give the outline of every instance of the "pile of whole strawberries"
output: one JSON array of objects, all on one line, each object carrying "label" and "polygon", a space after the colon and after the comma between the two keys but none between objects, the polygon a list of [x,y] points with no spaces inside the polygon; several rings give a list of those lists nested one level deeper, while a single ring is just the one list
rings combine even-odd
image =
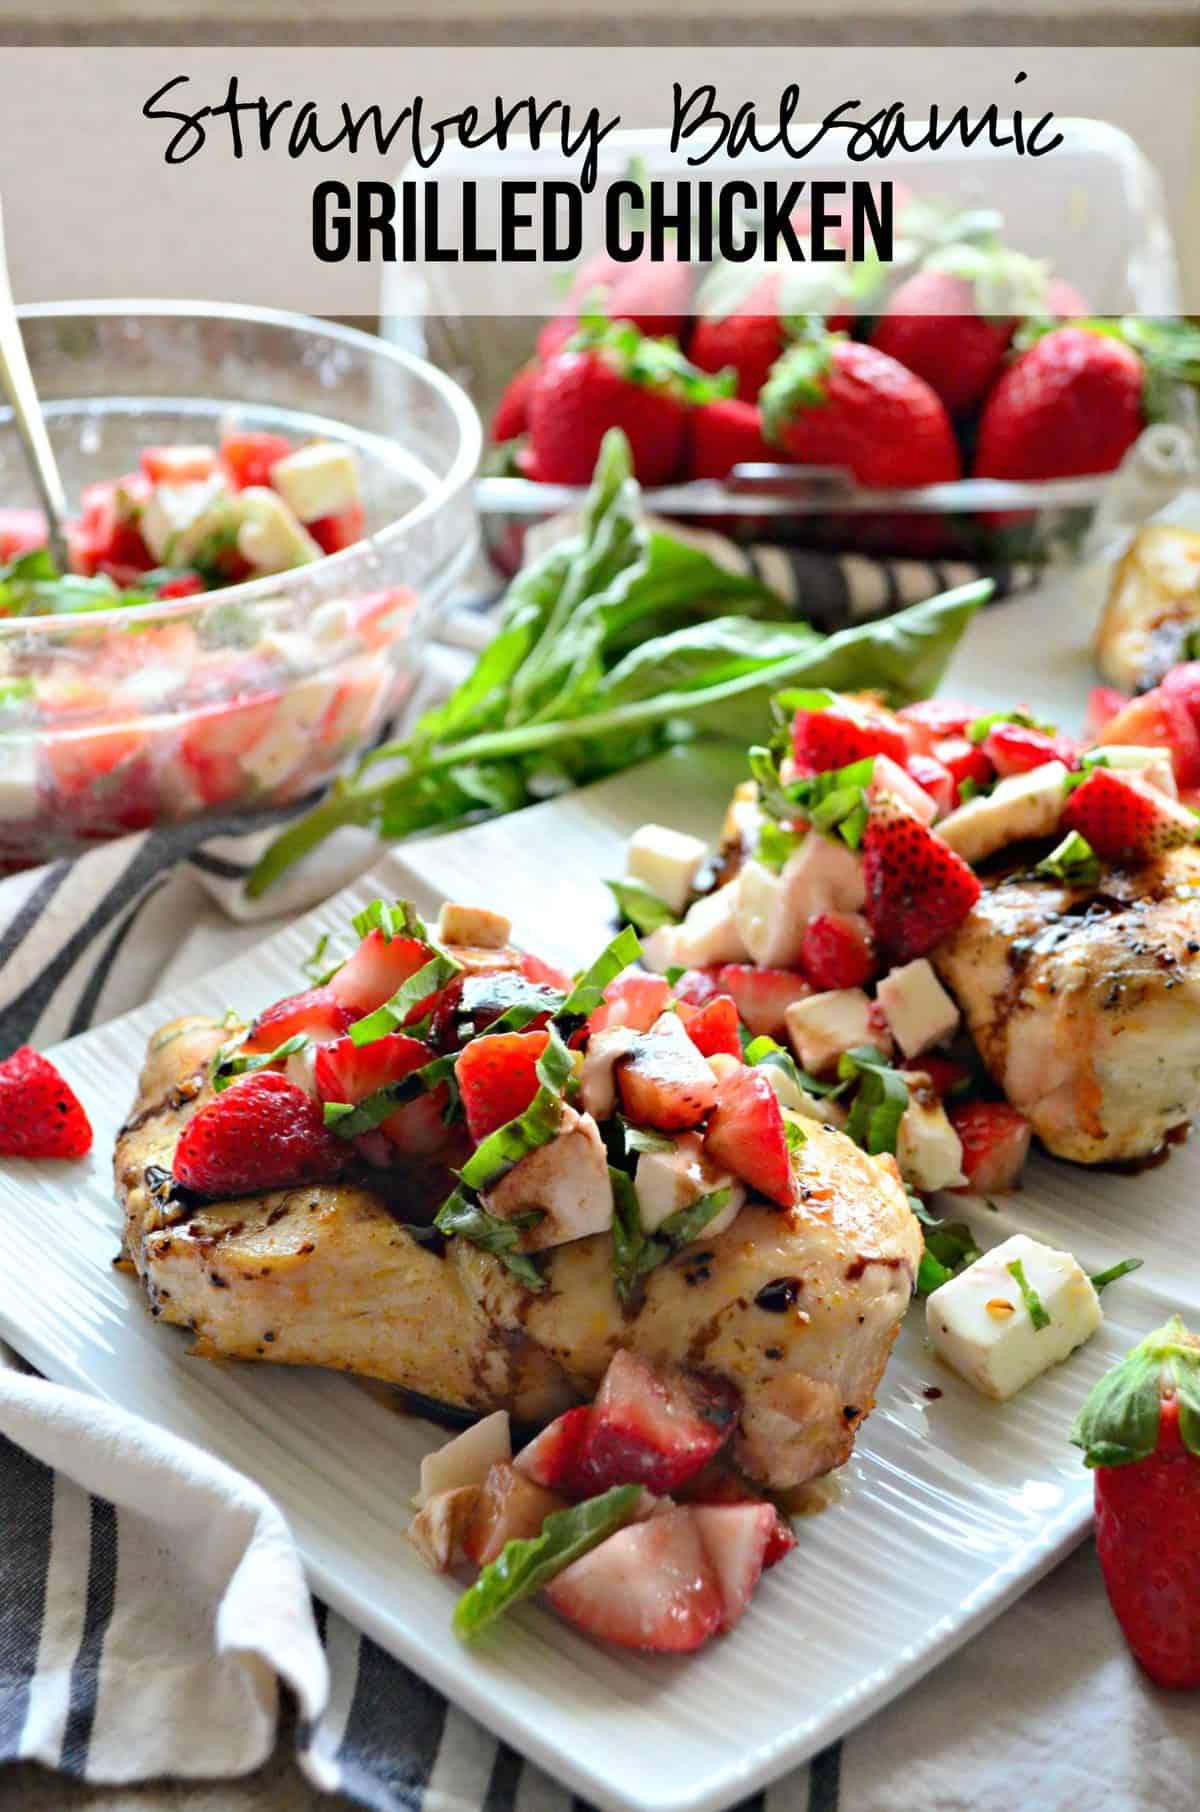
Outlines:
[{"label": "pile of whole strawberries", "polygon": [[868,488],[910,488],[975,476],[1031,481],[1105,472],[1115,467],[1155,411],[1155,374],[1120,322],[1089,320],[1087,299],[1040,263],[1004,245],[997,216],[961,215],[909,196],[897,198],[896,263],[692,266],[678,261],[619,263],[603,253],[581,267],[561,311],[539,334],[535,357],[512,377],[493,418],[492,438],[504,447],[509,470],[537,481],[578,485],[589,481],[604,431],[620,426],[630,441],[637,478],[648,487],[683,479],[722,479],[740,462],[778,462],[842,468]]}]

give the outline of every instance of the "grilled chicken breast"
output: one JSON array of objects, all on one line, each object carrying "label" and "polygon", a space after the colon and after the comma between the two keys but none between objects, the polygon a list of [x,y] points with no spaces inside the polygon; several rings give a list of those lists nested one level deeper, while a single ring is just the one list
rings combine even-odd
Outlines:
[{"label": "grilled chicken breast", "polygon": [[1132,1161],[1151,1155],[1200,1108],[1200,850],[1188,847],[1129,870],[1108,870],[1098,886],[1085,889],[1018,877],[989,883],[967,920],[934,952],[935,967],[958,1001],[981,1058],[1011,1103],[1028,1117],[1042,1142],[1053,1155],[1085,1164]]},{"label": "grilled chicken breast", "polygon": [[1115,569],[1109,594],[1098,624],[1095,645],[1097,663],[1106,680],[1124,691],[1135,692],[1157,685],[1171,666],[1185,658],[1185,643],[1190,632],[1200,627],[1200,534],[1174,524],[1158,523],[1142,528]]},{"label": "grilled chicken breast", "polygon": [[547,1255],[545,1294],[530,1294],[498,1260],[459,1238],[444,1242],[404,1225],[375,1188],[349,1183],[306,1187],[202,1206],[179,1195],[170,1173],[176,1142],[189,1117],[211,1097],[207,1063],[230,1028],[192,1017],[169,1026],[153,1038],[131,1118],[118,1140],[115,1169],[129,1255],[145,1285],[153,1314],[194,1331],[197,1355],[329,1366],[381,1379],[470,1412],[507,1408],[521,1421],[541,1421],[594,1390],[618,1346],[728,1378],[741,1394],[737,1455],[751,1478],[780,1489],[799,1484],[845,1461],[874,1394],[914,1284],[923,1241],[892,1160],[871,1158],[836,1131],[813,1123],[797,1156],[798,1200],[792,1211],[748,1205],[724,1233],[695,1243],[649,1276],[641,1309],[624,1314],[613,1291],[609,1234],[572,1241]]}]

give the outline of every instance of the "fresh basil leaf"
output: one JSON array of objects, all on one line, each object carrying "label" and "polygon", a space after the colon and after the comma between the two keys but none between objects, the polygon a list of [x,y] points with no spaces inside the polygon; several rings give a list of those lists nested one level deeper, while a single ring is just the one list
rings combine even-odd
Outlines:
[{"label": "fresh basil leaf", "polygon": [[973,743],[978,744],[983,742],[992,729],[999,725],[1008,725],[1036,730],[1048,735],[1057,734],[1057,728],[1054,724],[1038,719],[1021,710],[1000,710],[978,717],[967,726],[966,737]]},{"label": "fresh basil leaf", "polygon": [[918,1295],[927,1295],[982,1256],[969,1225],[960,1221],[948,1222],[932,1217],[923,1205],[917,1211],[917,1199],[910,1191],[910,1200],[923,1224],[925,1245],[916,1285]]},{"label": "fresh basil leaf", "polygon": [[658,1262],[662,1262],[698,1238],[711,1221],[728,1206],[732,1197],[731,1187],[725,1186],[702,1196],[692,1203],[678,1210],[663,1221],[647,1243],[651,1247],[662,1246],[666,1248]]},{"label": "fresh basil leaf", "polygon": [[[366,1045],[404,1026],[409,1014],[423,1001],[442,990],[461,970],[461,965],[443,951],[437,951],[430,960],[409,977],[385,1004],[349,1027],[349,1036],[356,1046]],[[417,1028],[409,1028],[414,1035]]]},{"label": "fresh basil leaf", "polygon": [[797,1087],[814,1098],[836,1097],[847,1092],[849,1084],[845,1080],[830,1081],[811,1076],[799,1067],[790,1053],[767,1035],[759,1035],[748,1040],[743,1052],[744,1059],[751,1067],[772,1066],[779,1068]]},{"label": "fresh basil leaf", "polygon": [[538,1293],[546,1288],[546,1280],[531,1257],[517,1250],[521,1233],[541,1218],[540,1211],[506,1220],[492,1215],[465,1190],[455,1190],[442,1205],[434,1221],[436,1229],[447,1237],[460,1237],[494,1256],[531,1291]]},{"label": "fresh basil leaf", "polygon": [[838,1078],[844,1082],[859,1081],[846,1126],[847,1135],[871,1155],[895,1154],[900,1123],[909,1102],[909,1085],[904,1075],[893,1067],[874,1047],[863,1046],[842,1054],[838,1066]]},{"label": "fresh basil leaf", "polygon": [[786,827],[767,815],[761,822],[756,849],[756,859],[764,866],[776,873],[781,871],[790,857],[804,840],[807,830],[797,830]]},{"label": "fresh basil leaf", "polygon": [[679,922],[678,915],[663,901],[643,884],[627,879],[605,881],[613,896],[619,917],[641,934],[649,934],[663,926],[674,925]]},{"label": "fresh basil leaf", "polygon": [[789,1153],[795,1153],[806,1143],[807,1135],[796,1119],[785,1116],[783,1122],[785,1140]]},{"label": "fresh basil leaf", "polygon": [[668,1135],[651,1128],[645,1128],[632,1125],[619,1114],[617,1118],[623,1140],[624,1148],[627,1153],[652,1153],[675,1150],[674,1140]]},{"label": "fresh basil leaf", "polygon": [[665,980],[672,989],[687,972],[685,965],[669,965],[665,971]]},{"label": "fresh basil leaf", "polygon": [[341,962],[331,967],[324,961],[331,939],[329,932],[322,932],[318,938],[311,955],[301,964],[302,971],[315,986],[324,986],[341,965]]},{"label": "fresh basil leaf", "polygon": [[239,1043],[221,1046],[214,1056],[210,1069],[210,1081],[215,1092],[222,1092],[242,1076],[275,1066],[303,1049],[310,1042],[306,1034],[297,1032],[268,1053],[241,1055]]},{"label": "fresh basil leaf", "polygon": [[1051,1318],[1045,1309],[1035,1288],[1028,1280],[1021,1259],[1013,1259],[1005,1268],[1016,1282],[1024,1305],[1036,1332],[1041,1331],[1051,1325]]},{"label": "fresh basil leaf", "polygon": [[453,1616],[454,1632],[466,1642],[477,1638],[502,1615],[543,1588],[564,1569],[625,1525],[635,1512],[642,1491],[638,1485],[619,1485],[600,1495],[548,1515],[537,1537],[509,1541],[496,1559],[483,1568],[474,1584],[460,1597]]},{"label": "fresh basil leaf", "polygon": [[529,1107],[519,1116],[496,1129],[479,1144],[459,1173],[463,1183],[473,1190],[484,1191],[523,1158],[552,1140],[560,1130],[563,1114],[563,1092],[573,1071],[572,1055],[552,1022],[549,1028],[548,1042],[536,1066],[538,1089]]},{"label": "fresh basil leaf", "polygon": [[599,956],[575,981],[556,1017],[559,1022],[587,1018],[602,1002],[605,990],[624,970],[637,961],[641,954],[641,944],[635,931],[627,925],[612,939]]},{"label": "fresh basil leaf", "polygon": [[1091,845],[1077,831],[1070,831],[1047,856],[1037,863],[1033,871],[1036,875],[1060,879],[1070,884],[1091,885],[1098,881],[1100,876],[1100,864]]},{"label": "fresh basil leaf", "polygon": [[402,936],[428,944],[430,940],[427,928],[411,901],[399,900],[390,905],[378,897],[352,918],[352,925],[359,938],[364,938],[373,930],[380,929],[388,943]]},{"label": "fresh basil leaf", "polygon": [[1119,1262],[1099,1273],[1091,1276],[1090,1281],[1098,1294],[1109,1285],[1143,1266],[1144,1260],[1140,1258],[1129,1258]]}]

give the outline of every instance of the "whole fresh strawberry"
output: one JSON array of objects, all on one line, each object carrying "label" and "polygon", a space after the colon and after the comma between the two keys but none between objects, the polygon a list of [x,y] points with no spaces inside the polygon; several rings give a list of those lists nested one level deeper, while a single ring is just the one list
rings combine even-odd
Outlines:
[{"label": "whole fresh strawberry", "polygon": [[1077,1417],[1070,1436],[1095,1472],[1095,1530],[1097,1550],[1111,1606],[1134,1656],[1158,1685],[1179,1689],[1200,1687],[1200,1340],[1176,1317],[1148,1336],[1096,1385]]},{"label": "whole fresh strawberry", "polygon": [[847,469],[860,484],[882,488],[908,488],[957,479],[962,469],[946,407],[926,382],[874,347],[828,335],[800,340],[776,363],[760,400],[767,435],[796,463]]},{"label": "whole fresh strawberry", "polygon": [[539,371],[528,398],[528,447],[521,463],[526,475],[539,481],[583,485],[590,481],[605,433],[614,426],[623,430],[629,442],[636,478],[648,487],[668,482],[682,466],[689,405],[729,394],[733,378],[709,377],[687,362],[672,340],[645,338],[630,324],[593,320]]},{"label": "whole fresh strawberry", "polygon": [[1083,327],[1066,326],[1050,331],[1017,357],[989,394],[980,423],[975,462],[975,475],[1028,481],[1106,472],[1117,466],[1146,423],[1145,394],[1147,369],[1140,355],[1118,338]]},{"label": "whole fresh strawberry", "polygon": [[53,1064],[26,1044],[0,1063],[0,1156],[74,1159],[85,1155],[93,1143],[92,1129],[82,1105]]},{"label": "whole fresh strawberry", "polygon": [[827,265],[795,264],[772,266],[751,263],[744,265],[719,264],[713,268],[697,292],[695,325],[687,348],[690,359],[702,369],[717,372],[731,366],[737,373],[737,397],[750,403],[757,400],[777,359],[796,336],[810,329],[813,318],[820,318],[830,332],[849,328],[858,312],[869,306],[881,284],[883,266],[838,267],[836,276]]},{"label": "whole fresh strawberry", "polygon": [[648,256],[622,263],[603,251],[586,260],[575,276],[562,311],[542,328],[537,339],[538,357],[544,361],[554,356],[579,329],[581,318],[590,313],[603,313],[609,320],[628,322],[648,336],[682,337],[689,315],[695,276],[691,266],[674,258],[653,262]]},{"label": "whole fresh strawberry", "polygon": [[778,461],[778,449],[770,445],[764,437],[760,412],[754,404],[735,397],[729,397],[698,405],[690,411],[685,459],[685,476],[690,479],[723,479],[737,464],[772,463]]},{"label": "whole fresh strawberry", "polygon": [[276,1071],[266,1069],[244,1075],[203,1107],[185,1127],[177,1146],[172,1168],[176,1181],[202,1195],[217,1198],[330,1180],[346,1167],[350,1154],[349,1147],[326,1130],[321,1104]]},{"label": "whole fresh strawberry", "polygon": [[1072,793],[1062,813],[1062,829],[1082,835],[1098,857],[1107,861],[1148,860],[1169,850],[1196,841],[1200,823],[1192,812],[1156,787],[1141,780],[1135,773],[1096,767]]},{"label": "whole fresh strawberry", "polygon": [[865,916],[876,945],[890,963],[903,963],[927,954],[965,919],[980,895],[982,885],[972,870],[952,849],[895,798],[883,793],[871,806],[862,844],[866,893]]},{"label": "whole fresh strawberry", "polygon": [[492,442],[499,444],[517,438],[526,432],[529,397],[536,379],[538,368],[535,362],[531,361],[518,368],[507,384],[493,414],[490,431]]}]

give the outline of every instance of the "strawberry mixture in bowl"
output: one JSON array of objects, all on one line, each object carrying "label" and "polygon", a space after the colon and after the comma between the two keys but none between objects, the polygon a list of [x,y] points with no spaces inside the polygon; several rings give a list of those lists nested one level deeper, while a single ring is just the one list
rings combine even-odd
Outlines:
[{"label": "strawberry mixture in bowl", "polygon": [[0,542],[0,870],[30,866],[117,834],[202,816],[225,819],[285,805],[318,789],[388,721],[412,678],[436,603],[472,554],[473,530],[467,487],[479,450],[479,424],[464,393],[432,367],[363,334],[287,315],[191,305],[120,304],[23,310],[23,331],[68,495],[78,505],[68,525],[69,570],[60,573],[47,549],[43,518],[20,500],[28,487],[12,422],[0,416]]}]

